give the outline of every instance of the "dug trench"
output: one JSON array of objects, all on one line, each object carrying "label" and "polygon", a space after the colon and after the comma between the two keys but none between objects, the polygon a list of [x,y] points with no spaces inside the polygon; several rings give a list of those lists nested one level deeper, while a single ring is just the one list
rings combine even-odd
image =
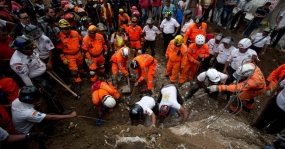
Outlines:
[{"label": "dug trench", "polygon": [[[228,103],[223,94],[219,95],[218,99],[212,99],[207,96],[199,96],[205,93],[202,89],[198,91],[191,100],[187,100],[183,105],[190,113],[185,124],[180,124],[181,118],[177,113],[169,117],[165,120],[165,129],[155,128],[150,128],[150,118],[147,117],[145,121],[138,122],[138,125],[132,127],[128,115],[130,106],[140,99],[146,86],[141,86],[130,102],[129,97],[130,94],[121,94],[121,100],[114,109],[110,109],[103,115],[104,124],[100,126],[95,126],[95,121],[98,116],[98,113],[91,100],[91,84],[89,79],[84,79],[84,89],[80,91],[82,95],[79,100],[74,100],[72,95],[67,96],[66,91],[59,85],[55,86],[59,93],[59,97],[65,108],[74,110],[78,113],[78,117],[57,122],[53,132],[51,132],[49,139],[47,143],[47,148],[54,149],[84,149],[88,148],[92,149],[109,148],[127,149],[142,148],[159,148],[163,149],[182,148],[192,149],[199,148],[220,148],[250,148],[257,149],[270,144],[276,139],[274,135],[269,135],[250,126],[254,118],[257,116],[265,97],[264,95],[257,97],[254,108],[250,113],[243,111],[236,115],[229,114],[226,110],[222,111]],[[166,62],[163,51],[163,40],[158,37],[156,45],[156,54],[155,58],[159,61],[154,81],[154,92],[152,96],[156,98],[160,89],[161,85],[168,81],[165,77]],[[262,70],[265,76],[268,76],[270,72],[284,62],[284,54],[277,49],[273,49],[265,55],[259,57],[261,62],[258,65]],[[234,46],[237,46],[238,41],[242,38],[240,34],[231,34],[229,30],[224,30],[220,27],[209,25],[208,31],[211,32],[216,28],[220,29],[224,35],[233,37],[235,42]],[[183,86],[179,88],[180,94],[184,97],[189,90],[190,85],[187,81]],[[123,76],[117,89],[127,84],[126,80]],[[104,75],[107,79],[111,78],[110,73]],[[36,143],[31,143],[32,148],[36,148]],[[135,72],[131,70],[131,74],[134,76]],[[131,85],[135,81],[131,78]],[[71,122],[74,124],[69,128]],[[135,89],[132,85],[130,89]],[[146,53],[150,53],[149,49]]]}]

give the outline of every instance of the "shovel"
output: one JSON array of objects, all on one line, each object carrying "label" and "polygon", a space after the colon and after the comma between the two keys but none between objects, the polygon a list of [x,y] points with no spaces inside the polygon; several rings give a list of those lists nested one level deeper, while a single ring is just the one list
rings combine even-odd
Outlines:
[{"label": "shovel", "polygon": [[128,94],[126,93],[131,93],[130,82],[129,81],[129,77],[127,77],[128,84],[122,87],[122,93]]}]

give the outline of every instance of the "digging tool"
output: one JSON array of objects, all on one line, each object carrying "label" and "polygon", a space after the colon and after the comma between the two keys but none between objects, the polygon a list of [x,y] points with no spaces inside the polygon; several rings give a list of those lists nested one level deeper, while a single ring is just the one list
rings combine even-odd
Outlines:
[{"label": "digging tool", "polygon": [[66,85],[62,82],[55,76],[50,72],[48,71],[46,72],[55,80],[60,84],[72,94],[78,99],[80,98],[80,95],[77,94],[73,91]]},{"label": "digging tool", "polygon": [[265,113],[267,109],[272,102],[274,94],[280,87],[280,85],[279,85],[281,81],[285,78],[285,74],[281,79],[279,79],[277,84],[276,85],[273,89],[270,96],[265,100],[262,106],[264,108],[261,108],[261,110],[259,114],[254,120],[251,125],[252,126],[254,127],[255,126],[258,124]]},{"label": "digging tool", "polygon": [[127,77],[128,84],[122,87],[122,93],[128,94],[126,93],[131,93],[130,82],[129,81],[129,77]]}]

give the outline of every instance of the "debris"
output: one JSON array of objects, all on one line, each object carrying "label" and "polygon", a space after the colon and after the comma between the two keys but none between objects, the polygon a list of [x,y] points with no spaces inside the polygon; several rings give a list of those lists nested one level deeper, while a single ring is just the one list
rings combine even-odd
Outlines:
[{"label": "debris", "polygon": [[126,132],[129,132],[130,130],[129,126],[126,130]]},{"label": "debris", "polygon": [[72,122],[71,121],[68,127],[70,129],[74,128],[78,125],[76,123],[76,125]]},{"label": "debris", "polygon": [[156,141],[155,137],[152,137],[151,142],[152,143],[156,143]]}]

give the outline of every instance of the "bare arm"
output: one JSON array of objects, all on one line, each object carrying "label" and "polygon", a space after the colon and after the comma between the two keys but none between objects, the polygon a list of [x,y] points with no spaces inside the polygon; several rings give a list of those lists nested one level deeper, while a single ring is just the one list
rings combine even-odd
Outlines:
[{"label": "bare arm", "polygon": [[223,73],[227,74],[227,67],[229,66],[230,62],[228,60],[225,64],[224,68]]},{"label": "bare arm", "polygon": [[45,120],[61,120],[71,118],[78,116],[77,115],[75,111],[74,110],[71,114],[67,115],[53,115],[47,114],[44,119]]},{"label": "bare arm", "polygon": [[13,134],[9,135],[6,139],[6,143],[10,144],[11,143],[19,142],[23,140],[25,140],[26,134]]},{"label": "bare arm", "polygon": [[182,124],[184,124],[189,114],[189,112],[181,106],[179,111],[183,114],[183,117]]},{"label": "bare arm", "polygon": [[151,115],[152,121],[152,125],[154,125],[155,127],[156,123],[156,116],[153,112]]}]

